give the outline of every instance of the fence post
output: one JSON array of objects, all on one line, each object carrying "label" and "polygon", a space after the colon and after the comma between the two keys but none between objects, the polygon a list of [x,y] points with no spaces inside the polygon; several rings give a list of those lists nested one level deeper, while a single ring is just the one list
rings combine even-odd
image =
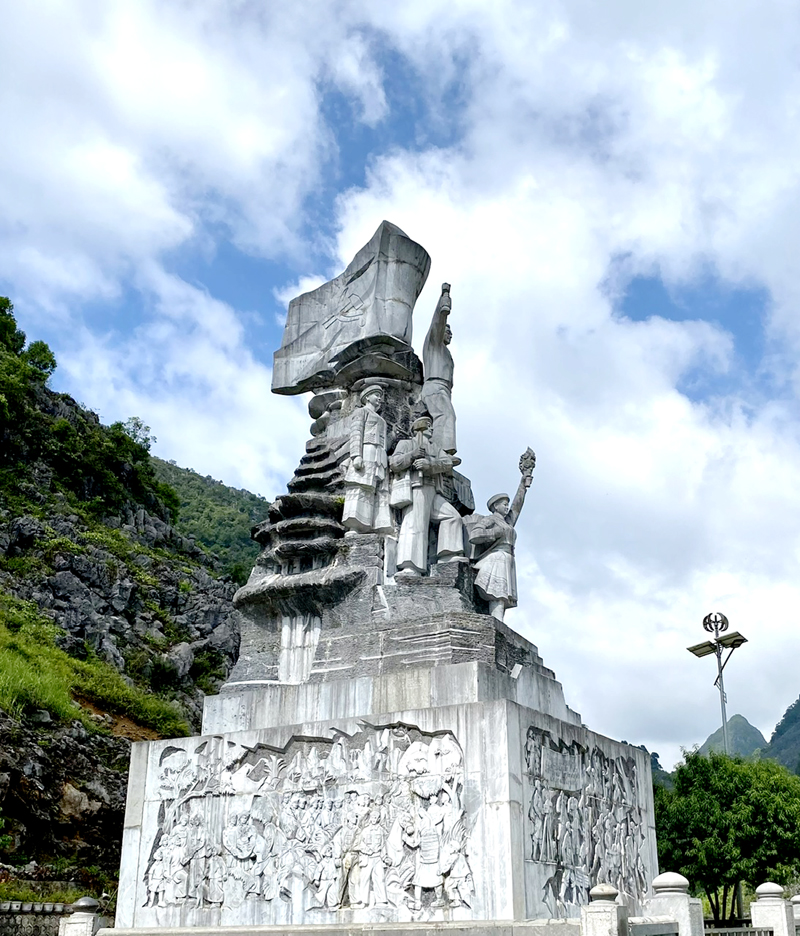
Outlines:
[{"label": "fence post", "polygon": [[760,929],[765,928],[772,929],[774,936],[795,936],[795,922],[791,903],[783,898],[784,888],[772,882],[766,882],[756,888],[757,900],[751,904],[752,927]]},{"label": "fence post", "polygon": [[683,875],[673,872],[666,872],[657,876],[652,883],[653,896],[645,899],[644,903],[646,916],[665,917],[675,920],[678,924],[680,936],[704,936],[704,926],[702,900],[688,896],[689,882]]},{"label": "fence post", "polygon": [[98,901],[85,895],[72,904],[73,911],[70,915],[62,917],[59,922],[59,936],[93,936],[102,925],[102,919],[98,913],[99,905]]},{"label": "fence post", "polygon": [[615,902],[619,892],[610,884],[598,884],[589,891],[590,904],[581,908],[581,936],[628,936],[628,915],[626,907]]},{"label": "fence post", "polygon": [[800,895],[794,895],[790,900],[793,912],[795,924],[796,927],[800,927]]}]

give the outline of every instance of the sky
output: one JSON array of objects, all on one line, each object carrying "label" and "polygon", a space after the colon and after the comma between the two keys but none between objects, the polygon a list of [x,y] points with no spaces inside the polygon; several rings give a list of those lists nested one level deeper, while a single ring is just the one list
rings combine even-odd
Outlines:
[{"label": "sky", "polygon": [[714,660],[693,658],[685,648],[704,639],[703,616],[721,610],[748,639],[725,670],[729,714],[741,713],[767,736],[798,694],[798,608],[800,604],[800,279],[796,274],[800,224],[800,15],[794,2],[589,0],[407,0],[402,3],[139,0],[136,4],[83,0],[1,1],[0,293],[10,296],[26,334],[49,342],[60,364],[52,382],[110,421],[138,416],[153,429],[155,454],[272,499],[284,490],[308,438],[307,398],[271,395],[271,366],[289,299],[340,272],[385,218],[428,249],[433,267],[414,314],[418,353],[443,280],[451,283],[459,452],[479,503],[517,483],[517,459],[529,444],[538,454],[534,482],[517,528],[520,601],[506,622],[534,642],[589,728],[657,751],[668,768],[720,725]]}]

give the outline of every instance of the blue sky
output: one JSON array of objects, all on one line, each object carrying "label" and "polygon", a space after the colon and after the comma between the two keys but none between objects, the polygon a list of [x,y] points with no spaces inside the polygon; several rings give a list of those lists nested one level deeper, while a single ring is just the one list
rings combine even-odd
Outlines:
[{"label": "blue sky", "polygon": [[800,689],[795,673],[800,543],[800,455],[798,234],[798,22],[787,4],[684,2],[449,2],[259,4],[142,2],[132,5],[53,0],[45,5],[7,4],[0,53],[12,81],[0,89],[0,116],[11,131],[0,155],[0,291],[13,297],[23,329],[51,343],[60,365],[53,381],[111,421],[138,414],[158,436],[157,454],[272,498],[285,488],[309,432],[305,400],[271,395],[271,363],[288,299],[341,270],[386,217],[426,247],[434,262],[415,317],[418,343],[443,280],[451,283],[460,452],[479,501],[514,483],[515,461],[529,443],[539,457],[534,486],[519,525],[520,606],[509,622],[535,642],[564,684],[567,699],[594,729],[655,748],[667,764],[718,727],[713,680],[684,649],[701,638],[700,621],[709,610],[723,610],[750,641],[728,668],[729,705],[768,734]]}]

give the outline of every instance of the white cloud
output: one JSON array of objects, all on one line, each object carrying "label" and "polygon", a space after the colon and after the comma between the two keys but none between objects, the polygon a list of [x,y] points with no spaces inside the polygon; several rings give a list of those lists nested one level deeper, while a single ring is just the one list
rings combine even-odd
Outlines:
[{"label": "white cloud", "polygon": [[140,414],[159,441],[152,451],[164,458],[172,458],[234,486],[246,488],[271,498],[280,493],[302,454],[309,423],[303,400],[278,398],[270,392],[271,371],[253,357],[244,340],[244,331],[233,309],[196,288],[153,267],[142,287],[151,300],[151,311],[129,339],[120,344],[113,335],[99,336],[83,330],[61,357],[59,365],[80,388],[85,400],[103,401],[100,416],[107,422]]},{"label": "white cloud", "polygon": [[[74,330],[56,351],[77,392],[110,419],[139,414],[154,428],[162,454],[270,496],[283,485],[299,459],[308,423],[301,402],[271,396],[269,370],[251,353],[242,315],[204,292],[164,273],[161,260],[170,250],[212,250],[221,238],[269,259],[339,253],[327,270],[306,261],[307,276],[273,294],[283,303],[343,268],[384,217],[398,224],[431,252],[434,267],[416,313],[418,346],[442,280],[452,283],[460,448],[479,501],[515,483],[517,456],[530,442],[540,455],[536,479],[519,526],[521,606],[510,620],[535,641],[564,683],[567,698],[594,728],[657,748],[671,762],[681,742],[701,741],[717,724],[712,675],[686,653],[704,614],[718,606],[751,639],[730,665],[730,704],[767,732],[798,692],[793,670],[798,598],[800,425],[797,418],[798,283],[794,255],[800,234],[796,49],[800,27],[786,4],[589,2],[496,3],[413,0],[400,4],[110,4],[52,2],[45,7],[17,4],[6,9],[0,55],[13,80],[0,95],[0,115],[11,143],[0,151],[0,265],[29,321],[48,314]],[[770,355],[764,367],[778,389],[737,378],[734,338],[712,321],[629,321],[612,304],[632,275],[661,275],[669,286],[691,282],[711,268],[728,284],[762,287],[769,296]],[[337,126],[326,126],[321,96],[333,88],[350,100],[352,119],[374,128],[396,121],[389,85],[394,55],[418,78],[417,126],[397,127],[393,139],[414,139],[413,147],[368,153],[366,187],[338,194],[336,248],[304,225],[325,210],[313,201],[337,155]],[[71,309],[90,299],[114,308],[115,297],[133,286],[144,310],[130,334],[81,330]],[[699,371],[726,378],[726,393],[699,404],[681,393],[682,382]]]},{"label": "white cloud", "polygon": [[[719,604],[751,639],[731,664],[730,711],[741,711],[767,733],[798,690],[788,648],[795,644],[800,501],[792,480],[800,466],[797,419],[787,403],[734,395],[694,404],[677,389],[691,369],[730,375],[733,359],[732,337],[710,322],[629,321],[615,316],[605,285],[623,256],[626,275],[661,273],[668,281],[689,283],[710,264],[732,283],[767,288],[777,309],[774,326],[796,337],[787,315],[794,277],[783,247],[797,241],[796,219],[768,204],[797,200],[797,185],[776,142],[797,134],[785,89],[797,85],[797,70],[787,57],[754,108],[748,83],[752,65],[738,71],[730,57],[741,53],[742,23],[727,27],[707,6],[700,10],[691,40],[682,40],[680,7],[664,31],[651,30],[623,3],[595,12],[560,7],[551,17],[538,6],[529,23],[459,7],[442,29],[481,35],[466,73],[470,94],[463,141],[451,150],[393,154],[373,164],[365,188],[340,197],[340,261],[366,239],[376,217],[388,217],[425,244],[434,259],[430,282],[418,307],[418,340],[441,280],[451,281],[460,451],[479,497],[514,484],[516,457],[529,441],[540,455],[537,477],[520,524],[521,607],[510,619],[537,643],[571,699],[593,727],[657,748],[671,763],[680,745],[701,741],[716,725],[715,691],[684,647],[701,639],[700,619]],[[427,9],[401,21],[407,46],[442,9]],[[755,31],[749,53],[765,60],[775,55],[767,33]],[[418,56],[419,69],[433,76],[438,57]],[[615,22],[597,31],[597,12]],[[746,223],[754,208],[759,230]]]},{"label": "white cloud", "polygon": [[[364,121],[373,125],[386,111],[380,73],[367,40],[352,28],[352,16],[339,16],[325,4],[306,4],[306,23],[293,6],[278,2],[262,8],[213,3],[109,5],[54,0],[45,7],[12,6],[6,12],[0,47],[6,73],[15,75],[0,98],[0,116],[13,144],[0,151],[0,257],[5,277],[39,302],[56,301],[71,292],[78,298],[108,297],[137,264],[202,235],[208,225],[247,250],[272,256],[305,249],[298,238],[304,197],[319,184],[321,167],[335,152],[334,138],[321,119],[318,83],[323,80],[355,101]],[[76,276],[65,275],[64,268],[79,270]]]}]

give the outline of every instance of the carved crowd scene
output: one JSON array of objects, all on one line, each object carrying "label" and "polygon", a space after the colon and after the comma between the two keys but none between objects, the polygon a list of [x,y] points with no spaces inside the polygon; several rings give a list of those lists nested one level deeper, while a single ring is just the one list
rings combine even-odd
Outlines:
[{"label": "carved crowd scene", "polygon": [[419,913],[447,907],[470,907],[473,891],[472,873],[468,859],[470,819],[463,805],[463,752],[452,733],[427,734],[412,726],[397,724],[378,728],[366,726],[352,737],[337,731],[333,739],[294,739],[281,751],[262,744],[251,748],[217,737],[192,745],[167,747],[161,755],[158,779],[159,817],[145,873],[144,907],[236,908],[247,902],[294,902],[323,918],[335,910],[371,908],[399,908],[409,920]]},{"label": "carved crowd scene", "polygon": [[611,884],[622,894],[639,900],[645,898],[648,882],[645,854],[646,844],[646,822],[637,791],[636,763],[632,758],[607,756],[597,745],[590,749],[575,742],[568,744],[552,737],[549,731],[531,726],[528,730],[524,750],[527,776],[531,791],[527,809],[528,859],[549,866],[541,898],[553,917],[561,917],[568,906],[577,906],[589,903],[589,889],[600,883]]}]

